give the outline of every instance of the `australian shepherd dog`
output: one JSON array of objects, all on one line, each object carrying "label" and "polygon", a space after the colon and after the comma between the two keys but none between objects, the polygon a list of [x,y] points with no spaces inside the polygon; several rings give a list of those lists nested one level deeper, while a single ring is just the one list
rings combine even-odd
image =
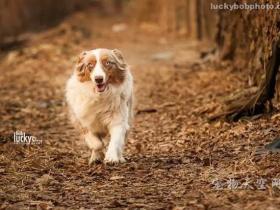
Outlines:
[{"label": "australian shepherd dog", "polygon": [[[131,125],[133,114],[132,108],[133,96],[133,78],[130,72],[129,68],[120,51],[116,49],[95,49],[81,53],[79,57],[73,73],[69,79],[66,86],[66,98],[70,111],[72,121],[79,126],[87,144],[91,151],[91,155],[89,160],[89,164],[96,162],[104,161],[108,163],[115,163],[124,162],[123,151],[128,132]],[[105,153],[106,137],[110,138],[109,139],[107,150]]]}]

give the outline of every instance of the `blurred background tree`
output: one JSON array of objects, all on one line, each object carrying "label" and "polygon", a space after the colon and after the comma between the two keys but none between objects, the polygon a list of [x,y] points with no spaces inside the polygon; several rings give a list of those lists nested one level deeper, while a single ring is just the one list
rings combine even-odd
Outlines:
[{"label": "blurred background tree", "polygon": [[106,16],[110,15],[115,17],[124,16],[124,21],[128,24],[132,25],[139,29],[158,36],[166,35],[170,35],[176,38],[186,38],[196,39],[200,41],[206,41],[215,45],[216,47],[214,51],[217,52],[219,59],[232,62],[235,68],[248,71],[248,86],[256,85],[263,76],[266,62],[267,63],[271,55],[272,43],[279,38],[279,31],[280,25],[279,14],[279,10],[275,9],[267,10],[215,10],[211,9],[211,4],[236,3],[252,3],[265,4],[267,3],[276,5],[277,2],[272,0],[267,1],[265,0],[256,1],[248,0],[228,1],[214,0],[209,1],[199,0],[178,0],[176,1],[164,0],[62,0],[58,1],[52,0],[0,0],[0,44],[13,42],[18,39],[18,36],[25,32],[43,29],[56,23],[68,14],[79,9],[89,6],[96,7]]}]

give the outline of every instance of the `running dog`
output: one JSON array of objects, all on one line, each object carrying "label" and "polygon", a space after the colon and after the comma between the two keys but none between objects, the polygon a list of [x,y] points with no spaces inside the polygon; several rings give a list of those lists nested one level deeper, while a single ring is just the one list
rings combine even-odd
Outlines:
[{"label": "running dog", "polygon": [[[128,131],[131,125],[133,116],[133,78],[129,68],[120,51],[116,49],[95,49],[81,53],[79,57],[73,73],[67,83],[66,88],[66,100],[70,109],[72,121],[79,125],[81,129],[88,147],[91,149],[91,155],[89,160],[89,164],[104,160],[108,163],[115,163],[124,162],[123,151]],[[105,139],[107,136],[111,138],[106,152],[104,156]]]}]

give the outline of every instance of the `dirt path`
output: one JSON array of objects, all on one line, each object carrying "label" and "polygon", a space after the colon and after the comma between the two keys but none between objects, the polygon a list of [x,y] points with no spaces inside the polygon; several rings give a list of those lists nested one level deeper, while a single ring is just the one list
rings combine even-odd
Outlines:
[{"label": "dirt path", "polygon": [[[1,141],[0,150],[0,209],[26,209],[31,208],[46,209],[50,207],[57,209],[99,209],[103,208],[130,209],[185,209],[224,209],[280,209],[279,189],[272,189],[272,179],[279,179],[279,154],[271,154],[255,155],[256,149],[279,135],[279,116],[275,113],[271,115],[230,124],[222,122],[207,123],[207,114],[213,112],[219,105],[222,98],[244,85],[242,73],[229,69],[219,69],[212,66],[202,66],[193,65],[198,58],[198,53],[204,46],[193,41],[179,40],[175,41],[155,38],[134,31],[119,33],[111,33],[111,20],[96,21],[88,14],[76,14],[57,27],[41,34],[25,48],[11,52],[1,61],[0,90],[1,95],[0,124]],[[125,150],[127,162],[116,166],[95,165],[90,167],[86,164],[90,153],[68,120],[64,97],[64,85],[71,72],[76,55],[83,50],[97,47],[120,48],[131,65],[135,79],[137,103],[135,123]],[[17,130],[22,130],[42,140],[42,145],[17,145],[13,143],[13,132]],[[249,180],[249,189],[241,189],[241,184]],[[265,189],[260,189],[261,179],[266,180]],[[232,180],[239,182],[238,190],[234,188]],[[220,190],[216,189],[220,182],[224,183]]]}]

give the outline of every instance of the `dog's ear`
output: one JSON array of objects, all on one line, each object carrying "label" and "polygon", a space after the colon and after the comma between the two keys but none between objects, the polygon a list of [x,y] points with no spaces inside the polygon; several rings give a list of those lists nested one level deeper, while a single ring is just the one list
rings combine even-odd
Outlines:
[{"label": "dog's ear", "polygon": [[116,49],[113,49],[112,52],[114,59],[115,57],[116,63],[118,68],[122,70],[126,70],[127,66],[127,65],[120,50]]},{"label": "dog's ear", "polygon": [[78,72],[83,72],[85,67],[84,60],[85,57],[87,53],[85,50],[84,52],[80,53],[77,59],[76,64],[75,70]]},{"label": "dog's ear", "polygon": [[81,83],[82,82],[89,81],[90,79],[89,73],[86,68],[86,63],[85,65],[84,59],[87,53],[86,51],[82,52],[78,57],[77,62],[75,68],[75,72],[76,72],[78,77]]}]

